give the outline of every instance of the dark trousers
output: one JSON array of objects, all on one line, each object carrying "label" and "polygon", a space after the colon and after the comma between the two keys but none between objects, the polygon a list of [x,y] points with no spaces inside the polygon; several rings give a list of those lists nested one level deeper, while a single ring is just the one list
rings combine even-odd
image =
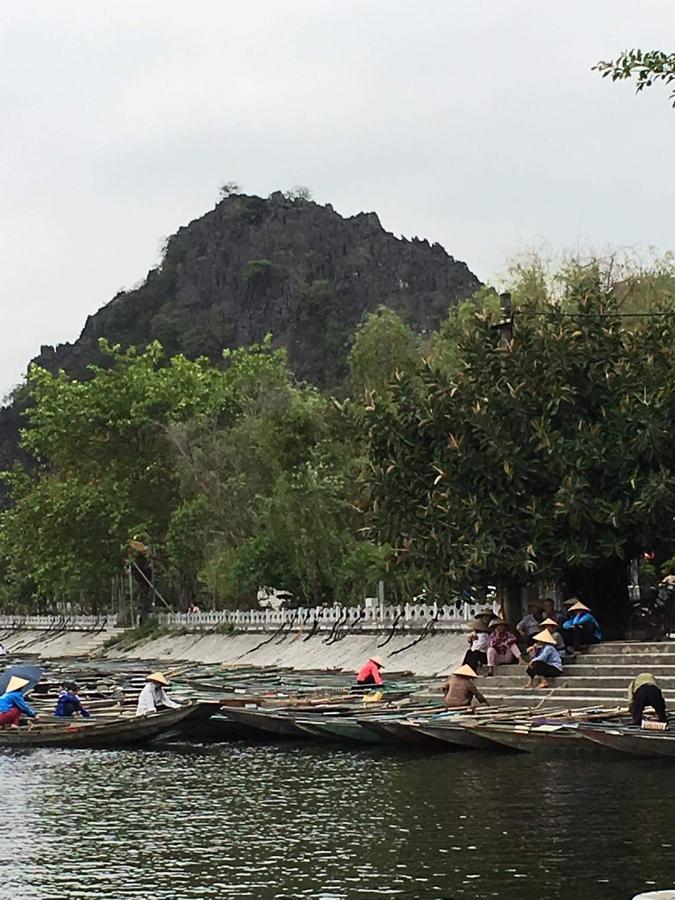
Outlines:
[{"label": "dark trousers", "polygon": [[479,666],[487,664],[487,652],[468,649],[463,660],[463,664],[469,665],[475,672],[478,672]]},{"label": "dark trousers", "polygon": [[638,725],[642,722],[644,707],[653,707],[660,722],[667,722],[668,718],[664,698],[661,690],[656,685],[646,684],[638,688],[633,697],[631,705],[631,711],[634,725]]},{"label": "dark trousers", "polygon": [[560,670],[553,666],[545,662],[539,660],[535,660],[527,667],[526,671],[530,678],[534,678],[536,676],[540,676],[547,679],[559,677],[562,674]]},{"label": "dark trousers", "polygon": [[561,630],[566,649],[579,650],[581,646],[585,646],[598,643],[599,641],[595,634],[595,628],[591,622],[584,622],[583,624],[577,625],[570,628],[561,628]]}]

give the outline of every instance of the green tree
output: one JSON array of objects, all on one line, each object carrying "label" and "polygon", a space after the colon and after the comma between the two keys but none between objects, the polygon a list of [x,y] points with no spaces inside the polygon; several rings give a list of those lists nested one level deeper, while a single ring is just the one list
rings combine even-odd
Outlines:
[{"label": "green tree", "polygon": [[348,359],[351,389],[358,395],[367,390],[386,395],[396,372],[417,369],[421,356],[421,351],[417,337],[394,311],[381,305],[376,311],[367,315],[356,330]]},{"label": "green tree", "polygon": [[[667,53],[658,50],[644,51],[637,49],[633,49],[622,52],[615,60],[600,61],[592,68],[601,73],[603,78],[611,77],[612,81],[625,80],[635,80],[637,93],[659,81],[669,85],[675,80],[675,53]],[[671,104],[675,107],[675,90],[670,93]]]},{"label": "green tree", "polygon": [[[391,403],[370,403],[371,494],[376,535],[396,548],[399,564],[422,573],[438,594],[495,580],[509,590],[529,582],[565,576],[609,617],[620,620],[625,610],[628,561],[646,549],[659,548],[669,556],[675,540],[675,439],[671,426],[675,397],[670,373],[675,349],[675,316],[621,317],[619,313],[628,288],[625,277],[617,284],[600,265],[571,265],[560,275],[558,295],[539,295],[518,306],[514,339],[504,344],[490,310],[473,314],[455,336],[457,363],[451,371],[429,360],[416,376],[404,375],[395,382]],[[672,282],[666,313],[674,310]]]}]

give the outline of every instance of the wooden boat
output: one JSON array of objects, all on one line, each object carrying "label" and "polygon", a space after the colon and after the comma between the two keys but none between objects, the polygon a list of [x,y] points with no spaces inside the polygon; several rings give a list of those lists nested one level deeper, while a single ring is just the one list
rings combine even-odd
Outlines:
[{"label": "wooden boat", "polygon": [[317,717],[315,718],[299,718],[295,720],[297,725],[309,734],[318,737],[344,741],[355,741],[363,743],[384,743],[385,739],[382,735],[365,727],[353,718],[343,717]]},{"label": "wooden boat", "polygon": [[675,759],[675,734],[667,732],[654,732],[644,731],[636,727],[606,726],[582,726],[578,728],[584,739],[602,747],[636,756],[659,757],[666,757]]},{"label": "wooden boat", "polygon": [[43,747],[80,747],[85,748],[126,746],[143,744],[173,729],[194,712],[193,704],[187,703],[180,707],[142,716],[117,716],[99,721],[95,718],[57,721],[16,728],[6,727],[0,728],[0,747],[24,747],[28,746]]},{"label": "wooden boat", "polygon": [[295,718],[283,711],[237,708],[226,707],[221,714],[235,722],[241,723],[255,730],[274,734],[278,737],[284,737],[307,738],[307,732],[296,724]]},{"label": "wooden boat", "polygon": [[390,743],[421,744],[431,747],[442,748],[445,743],[429,735],[416,727],[414,723],[405,719],[394,719],[374,717],[370,718],[357,718],[357,722],[365,728],[384,736]]},{"label": "wooden boat", "polygon": [[589,749],[589,745],[584,741],[583,737],[576,724],[486,724],[473,724],[470,728],[482,737],[495,744],[519,751],[530,752],[555,749],[561,750]]},{"label": "wooden boat", "polygon": [[469,727],[459,723],[437,721],[437,722],[420,720],[411,722],[414,729],[437,740],[458,747],[477,749],[495,749],[495,741],[479,733],[474,726]]}]

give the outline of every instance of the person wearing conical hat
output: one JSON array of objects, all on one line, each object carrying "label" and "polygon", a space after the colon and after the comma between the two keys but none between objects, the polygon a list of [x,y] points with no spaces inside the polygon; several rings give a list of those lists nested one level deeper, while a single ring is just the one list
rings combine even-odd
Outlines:
[{"label": "person wearing conical hat", "polygon": [[569,656],[574,656],[583,647],[598,643],[603,639],[599,625],[588,606],[578,600],[569,607],[569,617],[562,625],[564,642]]},{"label": "person wearing conical hat", "polygon": [[542,630],[547,629],[554,638],[556,642],[556,648],[561,655],[566,652],[564,640],[562,635],[559,629],[560,627],[557,621],[552,618],[546,618],[541,623]]},{"label": "person wearing conical hat", "polygon": [[6,691],[0,698],[0,726],[18,727],[20,719],[24,715],[31,719],[37,719],[37,713],[26,701],[22,689],[29,684],[28,680],[13,674],[9,680]]},{"label": "person wearing conical hat", "polygon": [[526,670],[530,681],[526,684],[526,688],[533,688],[537,677],[540,681],[538,687],[543,690],[549,687],[549,679],[558,677],[562,674],[563,668],[562,660],[555,646],[555,639],[548,630],[544,629],[534,637],[534,654]]},{"label": "person wearing conical hat", "polygon": [[356,681],[357,685],[381,685],[384,683],[381,671],[384,667],[384,661],[378,656],[371,656],[358,672]]},{"label": "person wearing conical hat", "polygon": [[475,670],[465,663],[454,670],[450,677],[442,687],[444,695],[444,705],[449,708],[468,707],[472,708],[474,698],[479,703],[488,705],[488,701],[478,689],[475,684],[477,674]]},{"label": "person wearing conical hat", "polygon": [[493,676],[495,666],[519,662],[521,658],[521,652],[518,646],[516,635],[510,630],[508,623],[496,617],[490,623],[488,628],[489,634],[489,644],[487,650],[487,661],[488,665],[487,676]]},{"label": "person wearing conical hat", "polygon": [[172,700],[166,692],[165,688],[169,686],[169,682],[163,674],[158,671],[147,676],[146,683],[139,695],[136,713],[136,717],[150,713],[158,712],[164,709],[171,709],[180,707],[180,704]]},{"label": "person wearing conical hat", "polygon": [[487,651],[489,644],[489,634],[488,630],[490,620],[494,618],[494,614],[492,610],[485,609],[478,613],[474,618],[466,623],[466,627],[470,629],[466,639],[470,645],[463,659],[463,664],[468,666],[478,672],[481,666],[487,664]]}]

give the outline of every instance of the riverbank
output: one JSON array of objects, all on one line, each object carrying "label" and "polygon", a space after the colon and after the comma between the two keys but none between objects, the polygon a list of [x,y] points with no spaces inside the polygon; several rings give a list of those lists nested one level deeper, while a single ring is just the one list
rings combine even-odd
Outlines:
[{"label": "riverbank", "polygon": [[133,631],[107,626],[94,630],[22,629],[0,632],[0,640],[10,654],[28,654],[44,658],[69,657],[93,657],[117,659],[182,661],[201,663],[219,663],[224,665],[277,666],[299,670],[330,669],[351,672],[357,670],[368,657],[375,655],[384,657],[388,671],[404,671],[426,676],[446,673],[460,661],[467,645],[464,633],[447,631],[423,635],[408,632],[391,637],[382,631],[359,634],[348,634],[334,641],[329,634],[294,631],[281,634],[260,632],[220,633],[163,628],[157,635],[138,639]]}]

